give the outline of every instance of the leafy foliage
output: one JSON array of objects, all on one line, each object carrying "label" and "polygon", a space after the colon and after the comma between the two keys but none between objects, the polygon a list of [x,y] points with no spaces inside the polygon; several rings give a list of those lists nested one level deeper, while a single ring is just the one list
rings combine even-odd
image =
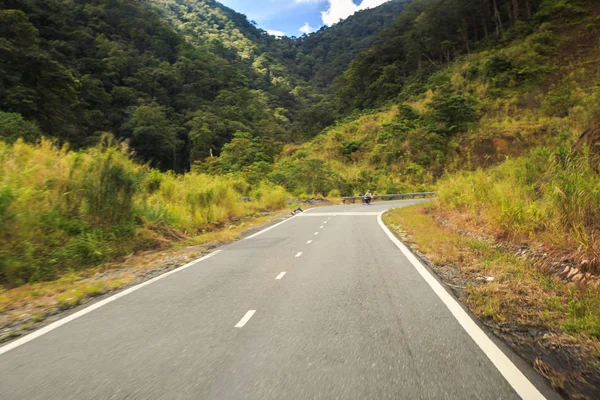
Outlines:
[{"label": "leafy foliage", "polygon": [[[581,5],[586,1],[537,0],[415,0],[408,5],[392,27],[382,33],[374,45],[354,59],[349,68],[337,82],[339,103],[341,108],[366,108],[375,106],[395,97],[418,76],[428,75],[448,64],[459,56],[530,34],[540,22],[560,16],[573,16],[586,10]],[[489,75],[497,77],[497,86],[505,86],[513,82],[522,82],[532,77],[536,72],[515,65],[502,57],[493,57],[487,67]],[[530,43],[532,48],[539,53],[544,51],[543,37],[544,33],[540,32],[538,39],[542,43]]]},{"label": "leafy foliage", "polygon": [[[106,1],[48,1],[34,0],[26,2],[7,0],[0,5],[0,111],[19,114],[28,121],[36,121],[44,134],[55,137],[77,148],[95,143],[104,132],[112,132],[130,141],[139,158],[163,169],[186,170],[193,161],[203,159],[229,141],[238,129],[284,141],[297,104],[288,87],[273,86],[238,55],[225,49],[221,43],[207,38],[194,46],[190,45],[155,12],[138,3],[124,0]],[[34,139],[40,136],[30,130],[27,138]],[[204,12],[212,12],[213,3]]]}]

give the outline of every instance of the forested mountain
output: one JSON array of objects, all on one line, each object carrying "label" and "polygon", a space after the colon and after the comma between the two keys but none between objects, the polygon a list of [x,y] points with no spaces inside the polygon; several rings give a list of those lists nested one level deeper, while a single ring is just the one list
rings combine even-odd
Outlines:
[{"label": "forested mountain", "polygon": [[258,28],[244,16],[212,0],[187,1],[183,0],[144,0],[150,7],[168,20],[170,24],[190,42],[202,45],[216,41],[236,52],[241,59],[249,61],[255,69],[270,77],[275,84],[297,85],[305,81],[321,91],[346,69],[354,57],[371,46],[383,29],[391,27],[409,0],[392,0],[376,8],[361,11],[330,27],[323,27],[317,32],[297,38],[281,37],[277,38]]},{"label": "forested mountain", "polygon": [[360,11],[344,20],[328,28],[324,27],[316,32],[293,41],[286,40],[286,44],[294,50],[283,53],[284,58],[289,59],[291,54],[295,72],[311,83],[315,87],[322,90],[332,83],[335,78],[343,73],[357,55],[371,46],[382,31],[392,26],[406,5],[411,0],[392,0],[376,8]]},{"label": "forested mountain", "polygon": [[184,37],[186,41],[196,46],[218,45],[235,55],[238,60],[242,61],[255,72],[262,76],[267,84],[291,89],[300,81],[281,63],[276,50],[278,39],[270,35],[265,31],[258,28],[243,15],[232,10],[213,0],[197,0],[193,1],[177,0],[143,0],[143,3],[163,17],[174,29]]},{"label": "forested mountain", "polygon": [[[481,3],[482,8],[472,8],[469,1],[439,0],[415,0],[407,8],[393,28],[383,33],[375,45],[359,55],[340,79],[335,101],[340,108],[355,112],[301,146],[285,148],[270,176],[272,180],[300,193],[339,190],[345,195],[360,192],[365,186],[393,192],[418,189],[431,189],[445,174],[495,165],[507,159],[522,156],[542,145],[558,146],[570,158],[569,147],[585,129],[600,121],[600,59],[598,55],[600,20],[597,16],[600,10],[594,1],[572,1],[548,0],[524,2],[492,1]],[[494,19],[480,17],[494,12],[496,6],[499,12]]]},{"label": "forested mountain", "polygon": [[[567,16],[582,10],[577,1],[511,0],[415,0],[406,9],[391,28],[383,32],[375,44],[356,58],[339,82],[339,97],[344,106],[361,109],[372,107],[396,96],[406,85],[443,67],[462,54],[468,54],[479,49],[489,48],[500,43],[509,43],[512,39],[532,33],[536,26],[553,15]],[[498,60],[492,68],[499,71],[513,69],[517,79],[527,79],[532,71],[516,71],[517,67]]]},{"label": "forested mountain", "polygon": [[[191,163],[220,152],[221,147],[239,131],[280,143],[311,137],[334,120],[335,116],[323,95],[324,87],[345,68],[355,54],[369,46],[378,33],[392,22],[404,1],[393,1],[380,8],[363,12],[331,28],[300,39],[276,38],[257,28],[243,16],[212,0],[187,1],[123,0],[30,0],[26,1],[2,0],[0,4],[0,101],[1,135],[8,140],[20,136],[34,140],[42,134],[56,138],[76,148],[96,143],[102,132],[110,132],[119,138],[127,139],[136,152],[136,157],[163,169],[186,170]],[[273,154],[269,153],[265,158],[272,161]]]},{"label": "forested mountain", "polygon": [[[21,137],[34,141],[41,135],[54,137],[77,148],[94,144],[105,131],[131,143],[137,159],[159,168],[183,171],[213,155],[217,155],[236,136],[261,149],[255,161],[272,164],[283,144],[306,141],[351,112],[378,107],[389,101],[404,100],[437,88],[444,88],[440,102],[462,101],[472,121],[470,92],[458,96],[442,77],[435,74],[459,57],[507,45],[511,41],[531,35],[532,46],[521,57],[495,56],[463,72],[463,80],[479,75],[489,80],[492,90],[540,83],[550,67],[544,63],[550,40],[548,30],[535,32],[545,20],[577,14],[582,8],[579,1],[545,0],[416,0],[391,0],[378,8],[362,11],[333,26],[299,38],[274,38],[241,15],[213,0],[184,1],[180,0],[1,0],[0,7],[0,134],[6,141]],[[459,121],[430,121],[429,126],[444,144],[465,124]],[[233,167],[202,164],[216,173]]]},{"label": "forested mountain", "polygon": [[[289,92],[271,87],[265,78],[217,40],[201,44],[189,44],[157,14],[134,0],[96,1],[39,0],[23,1],[6,0],[0,3],[0,101],[3,121],[16,121],[21,117],[38,124],[43,133],[78,147],[95,143],[101,132],[112,132],[118,137],[129,139],[139,158],[165,169],[184,170],[192,162],[217,152],[237,130],[285,140],[291,124],[291,114],[295,104]],[[3,136],[18,136],[19,132],[4,132]]]}]

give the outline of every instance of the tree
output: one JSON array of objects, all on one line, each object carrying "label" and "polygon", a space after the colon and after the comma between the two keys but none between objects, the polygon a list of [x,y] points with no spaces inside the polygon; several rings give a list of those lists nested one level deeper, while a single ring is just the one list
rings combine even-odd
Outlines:
[{"label": "tree", "polygon": [[177,169],[178,165],[178,154],[183,143],[179,136],[179,129],[169,119],[166,108],[155,103],[135,107],[132,113],[128,126],[131,131],[132,137],[132,145],[138,156],[145,160],[149,160],[152,166],[163,169]]},{"label": "tree", "polygon": [[466,129],[468,124],[475,121],[477,117],[473,101],[465,96],[457,94],[452,87],[448,85],[444,85],[437,89],[431,101],[427,106],[428,111],[426,118],[430,125],[432,131],[449,136]]},{"label": "tree", "polygon": [[29,142],[33,142],[41,137],[41,131],[36,123],[25,120],[20,114],[14,113],[8,113],[0,111],[0,140],[8,142],[14,142],[20,138]]}]

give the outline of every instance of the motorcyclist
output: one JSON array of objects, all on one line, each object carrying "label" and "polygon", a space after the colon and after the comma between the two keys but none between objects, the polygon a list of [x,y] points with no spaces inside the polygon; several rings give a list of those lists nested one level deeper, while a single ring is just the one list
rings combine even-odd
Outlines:
[{"label": "motorcyclist", "polygon": [[372,200],[373,195],[372,194],[370,190],[368,190],[365,194],[363,198],[363,203],[366,204],[370,204]]}]

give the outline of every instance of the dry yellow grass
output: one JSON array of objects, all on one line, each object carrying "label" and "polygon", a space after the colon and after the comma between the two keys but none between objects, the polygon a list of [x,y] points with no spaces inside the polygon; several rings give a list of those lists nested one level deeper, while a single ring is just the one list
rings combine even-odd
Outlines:
[{"label": "dry yellow grass", "polygon": [[[436,264],[435,269],[445,272],[439,275],[445,282],[459,293],[461,298],[475,315],[480,318],[504,339],[509,341],[516,351],[526,358],[556,389],[568,394],[572,398],[588,399],[590,393],[597,393],[598,372],[600,368],[600,346],[597,313],[600,297],[597,284],[583,289],[537,272],[529,263],[506,250],[501,250],[486,240],[458,234],[448,226],[447,219],[441,226],[435,208],[430,205],[419,205],[392,211],[386,215],[385,221],[393,230]],[[494,277],[494,281],[488,282],[486,277]],[[519,333],[524,326],[527,333]]]},{"label": "dry yellow grass", "polygon": [[[493,320],[498,323],[506,323],[538,327],[554,331],[564,329],[582,337],[589,335],[599,336],[597,329],[597,315],[591,310],[598,301],[598,284],[593,284],[585,288],[580,288],[538,271],[524,259],[483,239],[461,236],[450,229],[439,225],[434,214],[436,210],[430,205],[420,205],[395,210],[386,216],[386,222],[397,232],[402,232],[415,247],[435,264],[440,266],[453,265],[458,269],[461,279],[473,283],[464,288],[468,295],[467,305],[479,317]],[[591,308],[574,312],[573,308],[576,303]],[[489,277],[495,278],[490,282],[485,281]]]}]

